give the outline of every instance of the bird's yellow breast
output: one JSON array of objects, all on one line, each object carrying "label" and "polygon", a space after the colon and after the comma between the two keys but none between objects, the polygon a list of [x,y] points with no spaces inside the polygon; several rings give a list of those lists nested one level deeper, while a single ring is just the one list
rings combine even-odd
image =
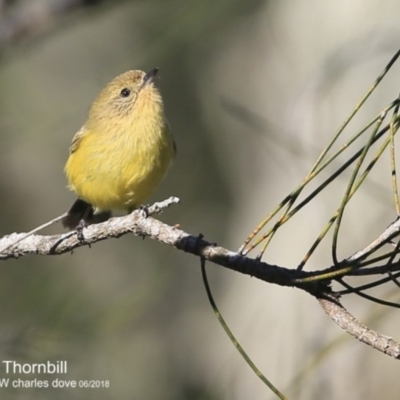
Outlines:
[{"label": "bird's yellow breast", "polygon": [[75,150],[70,153],[65,169],[70,188],[76,192],[78,196],[95,207],[97,211],[116,209],[131,210],[144,203],[153,192],[163,178],[171,163],[174,156],[174,142],[163,116],[159,113],[151,113],[147,110],[139,107],[129,122],[111,124],[107,121],[83,127]]}]

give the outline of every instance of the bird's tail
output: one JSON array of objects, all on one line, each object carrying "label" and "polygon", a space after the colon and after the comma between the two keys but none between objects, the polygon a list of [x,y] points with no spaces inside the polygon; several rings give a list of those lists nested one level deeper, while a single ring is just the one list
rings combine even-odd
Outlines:
[{"label": "bird's tail", "polygon": [[72,230],[75,230],[81,221],[84,220],[87,225],[99,223],[103,222],[107,220],[112,216],[111,211],[106,211],[99,213],[95,213],[92,205],[88,203],[83,200],[78,198],[74,203],[70,209],[67,214],[62,220],[63,226]]}]

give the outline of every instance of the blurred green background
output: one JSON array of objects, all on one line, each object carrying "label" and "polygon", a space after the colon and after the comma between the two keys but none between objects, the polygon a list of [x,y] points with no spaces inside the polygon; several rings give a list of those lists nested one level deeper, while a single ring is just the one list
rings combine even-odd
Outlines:
[{"label": "blurred green background", "polygon": [[[164,212],[159,218],[235,251],[250,231],[303,177],[320,151],[399,46],[398,1],[357,1],[280,0],[135,0],[94,2],[53,19],[43,19],[36,30],[2,46],[0,62],[0,234],[26,231],[68,210],[75,196],[67,190],[63,169],[72,137],[85,120],[91,101],[109,80],[126,70],[160,68],[159,86],[164,97],[166,113],[178,144],[178,155],[172,169],[151,200],[161,200],[175,194],[182,202]],[[201,281],[198,259],[152,241],[128,235],[57,257],[29,257],[3,262],[0,269],[0,360],[13,360],[22,363],[68,360],[68,379],[110,380],[110,389],[0,389],[0,399],[220,399],[275,398],[237,354],[213,315]],[[293,393],[286,390],[306,363],[342,334],[311,297],[297,291],[276,287],[209,265],[209,277],[216,299],[228,323],[258,367],[284,392],[296,399],[397,399],[400,388],[399,363],[350,338],[327,355]],[[361,192],[345,225],[342,257],[363,246],[394,219],[388,165],[382,165]],[[337,204],[331,194],[345,189],[339,185],[323,194],[279,236],[265,258],[269,262],[294,268]],[[400,75],[398,66],[360,115],[370,118],[399,93]],[[372,327],[393,337],[399,330],[399,318],[385,309]],[[349,299],[346,304],[364,322],[377,308],[359,299]],[[331,263],[329,243],[313,258],[313,267],[321,269]],[[29,7],[37,12],[50,1],[11,1],[11,7]],[[0,34],[10,19],[7,6],[3,11]],[[57,225],[46,232],[58,233],[64,230]],[[27,375],[24,379],[52,379],[48,377]],[[0,364],[0,378],[6,376]]]}]

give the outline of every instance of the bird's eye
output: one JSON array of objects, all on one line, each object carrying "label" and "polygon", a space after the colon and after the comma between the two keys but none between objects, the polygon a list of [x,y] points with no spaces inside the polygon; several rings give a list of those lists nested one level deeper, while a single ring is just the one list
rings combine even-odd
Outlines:
[{"label": "bird's eye", "polygon": [[127,88],[123,88],[120,93],[120,96],[125,98],[130,96],[131,92],[131,90]]}]

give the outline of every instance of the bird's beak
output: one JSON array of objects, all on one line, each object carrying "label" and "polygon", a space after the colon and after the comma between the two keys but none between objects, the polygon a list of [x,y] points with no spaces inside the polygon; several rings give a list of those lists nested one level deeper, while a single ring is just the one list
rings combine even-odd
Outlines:
[{"label": "bird's beak", "polygon": [[147,73],[146,74],[143,79],[143,83],[142,86],[144,86],[153,81],[159,70],[159,68],[155,68],[153,69]]}]

